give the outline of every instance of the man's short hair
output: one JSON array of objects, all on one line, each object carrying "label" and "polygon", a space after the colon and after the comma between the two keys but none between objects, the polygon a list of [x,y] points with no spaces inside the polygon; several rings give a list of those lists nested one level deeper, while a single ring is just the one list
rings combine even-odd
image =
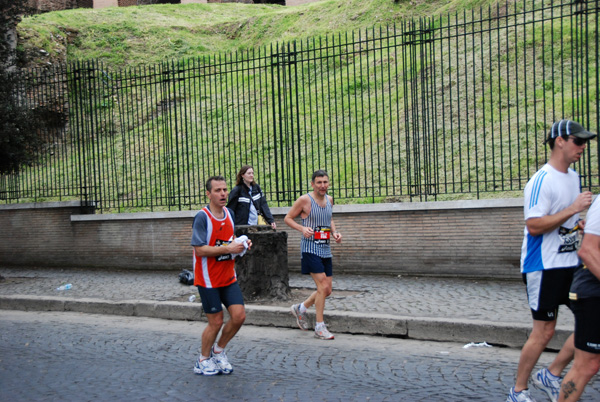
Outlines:
[{"label": "man's short hair", "polygon": [[212,182],[215,181],[225,181],[225,179],[224,177],[220,175],[215,175],[217,176],[212,176],[207,180],[205,185],[206,191],[209,191],[209,193],[212,189]]},{"label": "man's short hair", "polygon": [[321,169],[319,169],[313,173],[311,181],[314,182],[314,180],[318,177],[329,177],[326,171]]}]

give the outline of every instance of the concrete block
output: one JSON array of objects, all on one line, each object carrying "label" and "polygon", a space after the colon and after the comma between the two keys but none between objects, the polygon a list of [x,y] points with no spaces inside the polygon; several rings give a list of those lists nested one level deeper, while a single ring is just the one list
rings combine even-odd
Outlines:
[{"label": "concrete block", "polygon": [[119,7],[118,0],[94,0],[93,3],[93,8],[98,9],[108,7]]},{"label": "concrete block", "polygon": [[[202,310],[202,306],[200,303],[178,302],[161,302],[154,304],[153,318],[158,318],[174,320],[187,320],[200,321],[203,316]],[[139,310],[137,312],[139,316],[142,311]],[[149,308],[147,311],[150,312]]]},{"label": "concrete block", "polygon": [[408,335],[409,339],[443,341],[465,343],[476,342],[474,343],[486,342],[489,344],[516,347],[520,347],[524,344],[531,329],[529,325],[519,324],[509,324],[501,323],[492,325],[486,322],[482,322],[474,320],[458,320],[450,321],[443,319],[427,317],[428,318],[412,318],[408,319]]},{"label": "concrete block", "polygon": [[64,299],[44,296],[32,296],[10,295],[5,295],[0,297],[0,309],[10,310],[31,311],[64,311]]},{"label": "concrete block", "polygon": [[254,306],[246,305],[246,318],[245,325],[270,326],[288,328],[297,328],[295,319],[291,314],[288,308],[272,306]]},{"label": "concrete block", "polygon": [[72,300],[68,299],[64,301],[65,311],[79,312],[89,314],[106,314],[128,316],[134,316],[135,302],[131,301],[109,301],[98,299],[82,299]]},{"label": "concrete block", "polygon": [[394,336],[405,337],[408,333],[408,328],[406,319],[384,314],[368,314],[368,315],[350,312],[327,312],[327,324],[329,329],[335,334],[336,332],[356,334]]}]

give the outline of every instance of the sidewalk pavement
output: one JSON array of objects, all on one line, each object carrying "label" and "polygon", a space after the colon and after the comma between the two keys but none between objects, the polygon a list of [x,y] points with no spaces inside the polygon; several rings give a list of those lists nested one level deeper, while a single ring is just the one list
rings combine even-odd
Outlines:
[{"label": "sidewalk pavement", "polygon": [[[338,275],[333,274],[333,294],[326,301],[325,320],[331,332],[388,336],[424,340],[501,345],[520,348],[526,340],[531,328],[531,316],[528,308],[524,284],[519,281],[443,278],[402,276]],[[179,320],[205,320],[196,288],[178,283],[179,271],[139,271],[0,267],[0,275],[5,278],[0,283],[0,310],[59,311],[148,317]],[[291,273],[289,282],[293,295],[288,301],[246,301],[247,318],[245,324],[250,325],[297,328],[295,319],[290,312],[290,306],[303,300],[315,288],[311,277]],[[572,313],[563,305],[558,321],[556,334],[549,348],[558,350],[573,328],[574,322]],[[57,287],[67,283],[73,284],[71,290],[57,291]],[[314,307],[309,310],[309,318],[314,319]],[[197,300],[188,301],[193,294]]]}]

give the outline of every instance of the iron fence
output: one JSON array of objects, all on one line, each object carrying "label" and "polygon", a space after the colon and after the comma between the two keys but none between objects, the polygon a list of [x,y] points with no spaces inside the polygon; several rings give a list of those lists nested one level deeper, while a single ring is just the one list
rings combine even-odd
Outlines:
[{"label": "iron fence", "polygon": [[[206,202],[202,182],[212,174],[224,174],[232,187],[237,170],[244,164],[252,165],[271,205],[289,205],[309,188],[311,172],[322,167],[330,173],[332,195],[338,202],[355,203],[473,198],[520,195],[529,177],[548,159],[543,140],[552,121],[569,117],[598,133],[598,0],[568,2],[524,1],[466,13],[403,21],[397,25],[288,43],[232,54],[222,54],[112,71],[93,61],[73,63],[54,70],[30,71],[25,92],[32,107],[53,107],[66,123],[57,130],[39,164],[0,178],[0,197],[6,202],[76,198],[95,203],[103,210],[194,209]],[[597,142],[591,143],[576,166],[584,189],[598,190],[600,180]]]}]

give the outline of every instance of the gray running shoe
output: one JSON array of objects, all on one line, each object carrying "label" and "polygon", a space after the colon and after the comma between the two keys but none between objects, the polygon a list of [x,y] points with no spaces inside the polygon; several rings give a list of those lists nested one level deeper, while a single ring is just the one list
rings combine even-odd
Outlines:
[{"label": "gray running shoe", "polygon": [[533,381],[536,386],[541,390],[547,393],[552,402],[557,402],[559,397],[560,391],[560,385],[561,377],[557,378],[550,373],[546,368],[545,368],[538,371],[533,377]]},{"label": "gray running shoe", "polygon": [[291,311],[297,321],[297,323],[300,329],[304,330],[308,330],[309,328],[309,324],[307,320],[306,313],[304,314],[300,313],[299,306],[299,304],[296,304],[291,307]]},{"label": "gray running shoe", "polygon": [[334,339],[334,335],[330,333],[325,325],[322,325],[322,326],[316,329],[315,332],[315,337],[319,339],[328,340],[332,340]]}]

